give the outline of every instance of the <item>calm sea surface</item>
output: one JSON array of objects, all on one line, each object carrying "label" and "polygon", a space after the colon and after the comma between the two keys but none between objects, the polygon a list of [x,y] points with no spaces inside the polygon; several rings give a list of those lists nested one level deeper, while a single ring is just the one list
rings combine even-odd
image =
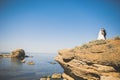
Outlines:
[{"label": "calm sea surface", "polygon": [[[46,77],[44,76],[52,75],[54,73],[62,73],[63,71],[63,70],[59,64],[54,61],[54,57],[58,54],[38,53],[27,53],[27,55],[32,56],[34,57],[25,58],[26,62],[27,63],[21,63],[20,60],[12,58],[0,58],[0,80],[40,80],[41,77]],[[35,65],[28,65],[27,62],[28,62],[31,61],[35,62]],[[55,62],[57,64],[51,64],[51,62]]]}]

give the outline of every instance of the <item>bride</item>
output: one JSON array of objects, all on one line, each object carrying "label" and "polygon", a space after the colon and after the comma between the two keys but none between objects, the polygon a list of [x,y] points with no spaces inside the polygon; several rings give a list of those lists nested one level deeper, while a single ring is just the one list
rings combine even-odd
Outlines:
[{"label": "bride", "polygon": [[104,28],[101,28],[98,34],[98,39],[96,40],[105,40],[106,38],[106,32]]}]

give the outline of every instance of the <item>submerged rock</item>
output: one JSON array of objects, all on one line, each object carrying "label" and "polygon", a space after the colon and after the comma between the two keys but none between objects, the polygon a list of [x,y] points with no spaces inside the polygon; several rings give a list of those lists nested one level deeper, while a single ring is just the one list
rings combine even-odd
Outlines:
[{"label": "submerged rock", "polygon": [[48,62],[51,64],[58,64],[55,62]]},{"label": "submerged rock", "polygon": [[26,63],[29,65],[34,65],[36,64],[32,61]]}]

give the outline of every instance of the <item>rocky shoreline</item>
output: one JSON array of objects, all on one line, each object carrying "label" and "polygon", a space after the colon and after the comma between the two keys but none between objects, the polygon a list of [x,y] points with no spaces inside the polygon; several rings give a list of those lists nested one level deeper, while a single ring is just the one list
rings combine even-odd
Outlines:
[{"label": "rocky shoreline", "polygon": [[39,79],[42,80],[64,80],[62,78],[62,74],[58,73],[54,73],[54,74],[51,75],[53,76],[48,75],[47,77],[41,78]]},{"label": "rocky shoreline", "polygon": [[[111,39],[109,40],[98,40],[92,41],[88,43],[81,46],[76,46],[75,48],[71,49],[64,49],[59,51],[57,56],[55,58],[56,61],[63,67],[64,71],[61,75],[61,73],[55,73],[51,76],[47,76],[47,77],[40,78],[40,80],[120,80],[120,39]],[[7,58],[16,58],[20,59],[22,63],[27,63],[29,65],[33,65],[36,63],[32,61],[27,62],[27,61],[23,58],[28,57],[30,57],[25,55],[25,51],[22,49],[16,49],[9,54],[10,53],[5,54],[0,54],[0,57]],[[51,64],[56,64],[56,62],[48,62]]]},{"label": "rocky shoreline", "polygon": [[75,80],[73,78],[68,75],[64,73],[60,74],[62,73],[55,73],[53,74],[51,75],[53,76],[49,76],[42,78],[39,79],[41,80]]},{"label": "rocky shoreline", "polygon": [[[10,53],[5,53],[5,52],[0,54],[0,58],[7,58],[16,59],[20,62],[24,64],[33,65],[35,65],[35,61],[34,60],[30,60],[28,61],[24,58],[28,57],[31,58],[34,56],[28,56],[26,55],[24,50],[22,49],[17,49],[15,50],[14,50]],[[62,75],[61,73],[55,73],[50,76],[51,75],[49,75],[45,77],[39,79],[42,80],[63,80]],[[49,61],[48,63],[54,65],[58,63],[55,61]]]},{"label": "rocky shoreline", "polygon": [[14,50],[10,53],[6,53],[0,54],[0,57],[7,58],[22,58],[20,59],[27,57],[25,54],[25,51],[22,49],[17,49],[15,50]]},{"label": "rocky shoreline", "polygon": [[111,39],[109,40],[100,40],[92,41],[88,43],[81,46],[78,46],[72,49],[66,49],[60,50],[58,56],[54,59],[63,67],[64,71],[64,74],[68,76],[68,77],[65,76],[64,78],[67,80],[120,80],[120,40]]}]

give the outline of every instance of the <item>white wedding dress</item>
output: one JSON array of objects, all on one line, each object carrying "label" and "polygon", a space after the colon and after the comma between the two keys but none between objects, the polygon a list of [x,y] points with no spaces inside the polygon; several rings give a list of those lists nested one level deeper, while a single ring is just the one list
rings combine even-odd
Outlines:
[{"label": "white wedding dress", "polygon": [[105,40],[105,36],[103,35],[101,29],[98,34],[98,36],[97,40]]}]

